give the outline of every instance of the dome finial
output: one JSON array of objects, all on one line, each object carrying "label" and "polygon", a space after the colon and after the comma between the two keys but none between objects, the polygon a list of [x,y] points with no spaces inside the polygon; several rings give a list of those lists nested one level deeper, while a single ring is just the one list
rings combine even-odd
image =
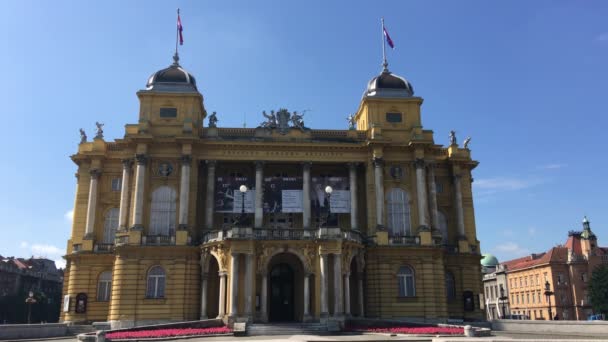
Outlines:
[{"label": "dome finial", "polygon": [[173,62],[174,60],[173,66],[179,66],[179,56],[177,51],[176,51],[173,57]]}]

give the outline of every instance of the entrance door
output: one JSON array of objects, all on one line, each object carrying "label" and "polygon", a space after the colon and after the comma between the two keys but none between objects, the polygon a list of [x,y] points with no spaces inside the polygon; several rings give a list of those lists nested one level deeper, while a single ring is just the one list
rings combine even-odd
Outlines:
[{"label": "entrance door", "polygon": [[270,306],[269,319],[272,321],[294,321],[294,276],[293,271],[289,265],[285,264],[278,264],[273,267],[270,276]]}]

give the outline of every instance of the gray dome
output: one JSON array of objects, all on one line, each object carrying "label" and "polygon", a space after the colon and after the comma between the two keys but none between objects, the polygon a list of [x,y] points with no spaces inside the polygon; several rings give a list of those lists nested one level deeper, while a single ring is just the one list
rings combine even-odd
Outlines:
[{"label": "gray dome", "polygon": [[146,86],[146,90],[171,91],[197,91],[196,82],[195,78],[178,64],[179,58],[180,57],[174,56],[174,63],[167,68],[158,71],[151,75],[148,80]]},{"label": "gray dome", "polygon": [[414,94],[413,86],[403,77],[393,74],[385,68],[381,74],[375,77],[369,81],[367,88],[364,94],[364,97],[412,97]]}]

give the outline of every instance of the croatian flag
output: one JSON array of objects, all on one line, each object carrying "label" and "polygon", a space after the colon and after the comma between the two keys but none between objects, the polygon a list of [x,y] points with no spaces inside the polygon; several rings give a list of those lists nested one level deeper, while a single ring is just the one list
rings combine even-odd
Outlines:
[{"label": "croatian flag", "polygon": [[183,33],[182,35],[183,28],[180,16],[178,11],[177,26],[177,27],[179,34],[179,41],[180,45],[183,45]]},{"label": "croatian flag", "polygon": [[393,49],[394,49],[394,44],[388,32],[384,26],[383,29],[384,35],[389,46]]}]

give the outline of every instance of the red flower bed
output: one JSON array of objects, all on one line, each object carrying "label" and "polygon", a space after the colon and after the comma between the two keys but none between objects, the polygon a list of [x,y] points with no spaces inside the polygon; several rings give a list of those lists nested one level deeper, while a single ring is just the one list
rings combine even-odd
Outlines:
[{"label": "red flower bed", "polygon": [[224,325],[223,327],[199,328],[164,329],[152,330],[129,331],[117,332],[111,332],[106,334],[106,339],[122,339],[145,338],[157,338],[177,336],[203,335],[218,334],[226,334],[232,332],[232,330]]},{"label": "red flower bed", "polygon": [[407,334],[428,334],[435,335],[439,334],[448,335],[464,335],[464,329],[456,327],[437,327],[433,326],[419,327],[410,327],[406,326],[396,327],[360,327],[354,326],[352,327],[347,327],[349,331],[363,332],[384,333]]}]

